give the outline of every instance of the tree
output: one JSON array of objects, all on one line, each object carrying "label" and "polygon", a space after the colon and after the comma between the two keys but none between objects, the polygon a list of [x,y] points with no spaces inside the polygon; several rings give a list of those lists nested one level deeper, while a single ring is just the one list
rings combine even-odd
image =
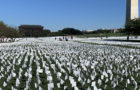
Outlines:
[{"label": "tree", "polygon": [[43,30],[43,34],[42,32],[43,35],[41,36],[50,36],[51,35],[51,31],[47,29]]},{"label": "tree", "polygon": [[125,32],[126,32],[128,36],[127,35],[127,40],[129,40],[130,33],[131,34],[136,35],[140,35],[140,29],[139,31],[140,27],[140,19],[134,19],[130,20],[126,23],[125,28]]},{"label": "tree", "polygon": [[19,36],[19,34],[17,30],[16,29],[5,24],[4,22],[0,21],[0,37],[5,37],[13,39],[14,38]]},{"label": "tree", "polygon": [[61,33],[69,35],[78,35],[83,34],[80,30],[72,28],[64,28],[61,32]]}]

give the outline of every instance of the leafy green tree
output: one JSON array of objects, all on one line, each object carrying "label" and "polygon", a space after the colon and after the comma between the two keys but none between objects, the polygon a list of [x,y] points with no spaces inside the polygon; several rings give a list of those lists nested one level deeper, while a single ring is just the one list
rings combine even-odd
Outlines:
[{"label": "leafy green tree", "polygon": [[134,19],[130,20],[126,23],[125,28],[125,32],[126,32],[128,36],[127,35],[127,40],[129,40],[130,33],[131,34],[136,35],[140,35],[140,29],[139,31],[140,27],[140,19]]},{"label": "leafy green tree", "polygon": [[80,30],[72,28],[63,28],[65,29],[61,30],[61,33],[69,35],[79,35],[83,34]]},{"label": "leafy green tree", "polygon": [[43,31],[43,35],[41,36],[51,36],[51,31],[47,29],[46,29],[44,30]]},{"label": "leafy green tree", "polygon": [[13,41],[14,39],[13,38],[20,36],[19,35],[18,30],[16,30],[16,29],[5,24],[4,22],[0,21],[0,37],[4,37],[11,38]]}]

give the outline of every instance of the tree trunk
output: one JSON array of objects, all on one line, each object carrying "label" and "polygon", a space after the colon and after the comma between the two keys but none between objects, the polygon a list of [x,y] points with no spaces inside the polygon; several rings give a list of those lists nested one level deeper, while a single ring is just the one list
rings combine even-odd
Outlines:
[{"label": "tree trunk", "polygon": [[127,36],[127,40],[129,40],[129,35],[130,37],[129,33]]}]

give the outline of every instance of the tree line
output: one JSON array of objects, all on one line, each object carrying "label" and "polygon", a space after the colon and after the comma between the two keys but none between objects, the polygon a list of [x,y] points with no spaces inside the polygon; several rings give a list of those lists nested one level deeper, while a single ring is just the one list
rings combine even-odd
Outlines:
[{"label": "tree line", "polygon": [[[0,37],[15,38],[20,37],[24,37],[23,33],[20,33],[18,29],[13,27],[9,26],[3,22],[1,20],[0,22]],[[52,31],[48,29],[44,29],[41,35],[40,36],[40,37],[53,36],[69,35],[81,35],[82,33],[83,32],[77,29],[71,28],[64,28],[64,29],[56,31],[57,32],[50,32]]]},{"label": "tree line", "polygon": [[[43,32],[40,37],[53,36],[57,36],[72,35],[80,35],[87,34],[87,33],[77,29],[73,28],[64,28],[64,29],[56,31],[57,32],[50,32],[52,31],[47,29],[43,30]],[[140,27],[140,18],[136,19],[130,20],[125,24],[125,28],[124,29],[120,29],[120,33],[126,33],[127,35],[127,40],[129,40],[129,36],[132,35],[136,35],[134,36],[140,35],[140,29],[139,31]],[[19,37],[23,37],[23,36],[20,32],[19,34],[19,30],[16,28],[12,28],[14,27],[9,26],[3,22],[1,20],[0,23],[0,37],[15,38]],[[96,31],[92,32],[95,34],[104,33],[111,33],[111,31],[109,30],[98,30],[100,31]]]},{"label": "tree line", "polygon": [[72,35],[82,35],[83,33],[83,32],[77,29],[73,28],[64,28],[64,29],[53,32],[50,31],[52,30],[44,30],[42,36],[59,36]]},{"label": "tree line", "polygon": [[0,37],[14,38],[21,36],[19,35],[21,34],[19,34],[17,29],[9,26],[4,23],[5,22],[0,21]]}]

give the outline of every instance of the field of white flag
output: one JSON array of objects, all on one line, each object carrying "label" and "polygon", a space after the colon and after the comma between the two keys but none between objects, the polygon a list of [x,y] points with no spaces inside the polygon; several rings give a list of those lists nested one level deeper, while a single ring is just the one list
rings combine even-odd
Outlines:
[{"label": "field of white flag", "polygon": [[85,43],[80,43],[72,41],[60,41],[56,40],[52,37],[53,38],[31,38],[17,39],[17,41],[12,43],[1,43],[0,46],[0,90],[140,90],[140,49],[127,48],[123,47],[107,45],[96,45]]}]

